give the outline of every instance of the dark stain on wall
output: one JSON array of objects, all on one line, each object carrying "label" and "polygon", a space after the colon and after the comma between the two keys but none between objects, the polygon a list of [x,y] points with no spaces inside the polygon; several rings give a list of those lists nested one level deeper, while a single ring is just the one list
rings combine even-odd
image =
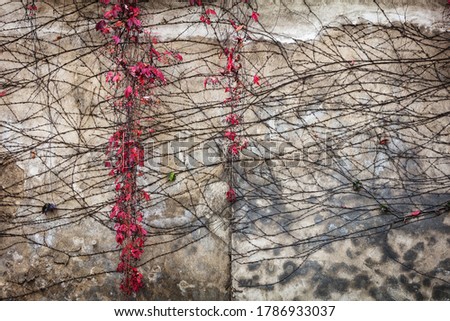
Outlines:
[{"label": "dark stain on wall", "polygon": [[393,301],[394,299],[388,292],[386,287],[382,286],[383,287],[373,287],[369,289],[369,293],[371,297],[378,301]]},{"label": "dark stain on wall", "polygon": [[399,254],[395,252],[395,250],[386,242],[385,242],[382,247],[383,251],[383,256],[382,261],[385,262],[389,259],[398,260],[399,258]]},{"label": "dark stain on wall", "polygon": [[395,289],[399,287],[399,280],[396,278],[392,276],[389,276],[386,280],[386,285],[388,288],[392,288]]},{"label": "dark stain on wall", "polygon": [[446,259],[439,262],[437,266],[439,268],[448,272],[450,272],[450,258],[446,258]]},{"label": "dark stain on wall", "polygon": [[419,242],[412,248],[406,251],[404,255],[403,254],[403,259],[406,261],[412,261],[416,260],[419,252],[423,252],[424,250],[424,242]]},{"label": "dark stain on wall", "polygon": [[327,275],[323,275],[317,276],[317,275],[313,277],[313,283],[318,283],[318,284],[313,294],[320,299],[326,300],[331,298],[331,293],[336,292],[343,293],[347,291],[350,285],[350,281],[346,279],[335,276],[331,277]]},{"label": "dark stain on wall", "polygon": [[347,263],[340,262],[342,263],[337,263],[332,265],[331,270],[332,272],[337,274],[338,273],[345,272],[352,275],[356,273],[358,269],[356,266],[345,264]]},{"label": "dark stain on wall", "polygon": [[259,263],[251,263],[253,264],[248,264],[247,267],[249,271],[254,271],[258,269],[259,269],[259,268],[261,264]]},{"label": "dark stain on wall", "polygon": [[431,280],[428,278],[424,278],[422,282],[423,286],[428,287],[430,287],[431,283]]},{"label": "dark stain on wall", "polygon": [[254,275],[250,278],[242,278],[238,280],[239,287],[251,287],[258,286],[259,284],[259,275]]},{"label": "dark stain on wall", "polygon": [[283,264],[283,274],[279,275],[278,279],[280,283],[286,283],[292,280],[294,277],[307,275],[310,271],[319,272],[323,269],[316,261],[309,261],[302,263],[304,264],[299,265],[292,261],[288,261]]},{"label": "dark stain on wall", "polygon": [[414,261],[417,257],[417,252],[411,249],[409,250],[403,255],[403,259],[407,261]]},{"label": "dark stain on wall", "polygon": [[357,289],[367,289],[371,284],[372,283],[368,275],[364,273],[365,274],[359,274],[355,276],[352,282],[352,286]]},{"label": "dark stain on wall", "polygon": [[435,300],[444,301],[442,300],[449,301],[450,299],[450,286],[448,285],[441,285],[433,287],[432,294],[432,299]]}]

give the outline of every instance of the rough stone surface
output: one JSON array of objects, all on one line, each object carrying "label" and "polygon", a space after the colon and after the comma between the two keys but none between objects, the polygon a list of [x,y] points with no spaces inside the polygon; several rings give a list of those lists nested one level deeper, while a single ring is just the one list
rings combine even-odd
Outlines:
[{"label": "rough stone surface", "polygon": [[[198,22],[200,8],[189,8],[179,1],[152,1],[143,3],[145,27],[155,25],[155,33],[183,55],[183,63],[164,68],[174,82],[161,89],[159,109],[148,111],[155,134],[146,136],[146,164],[140,183],[153,197],[144,210],[144,223],[150,232],[141,264],[145,286],[135,300],[450,300],[449,214],[450,206],[449,89],[448,12],[444,1],[380,1],[362,0],[318,1],[268,0],[259,2],[261,26],[252,26],[255,36],[244,45],[243,62],[248,93],[239,111],[244,113],[243,132],[251,143],[240,160],[229,164],[224,158],[223,139],[225,110],[220,105],[225,96],[220,86],[204,88],[205,75],[216,74],[223,62],[215,35]],[[12,300],[127,300],[119,291],[120,275],[115,272],[119,256],[109,211],[114,200],[114,184],[104,166],[104,152],[115,118],[108,106],[109,89],[102,86],[108,63],[101,45],[103,40],[94,30],[100,9],[94,1],[42,1],[35,21],[25,17],[21,2],[4,0],[0,7],[0,90],[8,93],[0,99],[0,299]],[[239,197],[231,207],[225,196],[231,174]],[[58,205],[56,210],[45,215],[40,210],[47,201]],[[262,87],[253,86],[251,80],[254,74],[262,75]],[[418,208],[423,212],[418,217],[404,218]],[[167,174],[176,172],[176,181],[168,181]]]}]

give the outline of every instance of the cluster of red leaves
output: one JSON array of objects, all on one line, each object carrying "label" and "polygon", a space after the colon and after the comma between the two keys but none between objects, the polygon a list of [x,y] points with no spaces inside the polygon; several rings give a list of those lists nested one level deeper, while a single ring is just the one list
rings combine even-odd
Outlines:
[{"label": "cluster of red leaves", "polygon": [[116,131],[110,138],[107,153],[114,162],[106,161],[105,166],[111,169],[109,174],[115,178],[115,187],[116,195],[115,204],[111,210],[110,217],[115,223],[114,228],[116,232],[116,243],[121,247],[120,262],[116,271],[123,273],[123,277],[120,287],[123,292],[128,295],[139,290],[142,285],[142,274],[137,270],[136,266],[143,253],[145,240],[147,232],[142,226],[143,213],[138,210],[138,205],[141,199],[149,200],[149,195],[138,187],[136,183],[136,178],[139,172],[138,167],[144,165],[144,151],[137,140],[136,130],[131,132],[129,128],[125,127]]},{"label": "cluster of red leaves", "polygon": [[228,191],[226,193],[226,197],[229,202],[232,203],[236,200],[236,193],[234,189],[230,186]]},{"label": "cluster of red leaves", "polygon": [[202,6],[202,0],[189,0],[189,4],[192,6],[196,5],[197,6]]},{"label": "cluster of red leaves", "polygon": [[213,9],[206,9],[204,15],[203,13],[200,17],[200,21],[208,25],[212,24],[211,23],[211,16],[217,16],[217,14],[215,10]]},{"label": "cluster of red leaves", "polygon": [[[130,67],[130,72],[133,77],[137,79],[137,80],[140,85],[144,85],[147,83],[154,84],[156,80],[165,85],[166,81],[164,75],[160,69],[154,66],[140,62]],[[155,52],[159,57],[160,53],[153,48],[152,47],[152,53]]]},{"label": "cluster of red leaves", "polygon": [[36,4],[32,3],[27,5],[27,9],[32,12],[33,12],[37,11],[37,7]]},{"label": "cluster of red leaves", "polygon": [[[132,168],[139,166],[144,166],[144,150],[140,146],[139,142],[134,139],[129,137],[130,135],[127,128],[121,128],[114,133],[110,138],[106,154],[109,155],[113,154],[115,161],[112,165],[109,161],[104,165],[107,167],[113,167],[109,175],[113,176],[126,173]],[[134,138],[136,138],[140,135],[141,131],[134,129],[133,134]]]},{"label": "cluster of red leaves", "polygon": [[29,1],[25,4],[26,14],[28,17],[32,17],[36,16],[36,15],[38,8],[35,2],[35,0],[30,0],[32,1]]},{"label": "cluster of red leaves", "polygon": [[[106,73],[106,83],[114,87],[117,93],[113,100],[112,105],[124,114],[123,122],[118,124],[118,129],[110,137],[106,153],[109,159],[104,165],[110,169],[109,175],[115,178],[115,204],[111,210],[110,217],[115,223],[116,238],[117,246],[121,248],[120,261],[116,270],[123,274],[120,287],[123,292],[128,295],[138,291],[143,285],[143,277],[136,267],[144,251],[144,246],[147,233],[142,224],[143,214],[140,210],[140,202],[150,200],[149,194],[140,188],[137,183],[137,177],[144,175],[140,169],[144,164],[144,150],[141,143],[141,136],[145,129],[140,124],[142,106],[151,106],[154,101],[152,97],[155,88],[166,83],[165,74],[154,64],[172,61],[178,62],[182,60],[181,54],[170,51],[160,52],[155,47],[159,42],[148,32],[142,29],[142,25],[139,16],[140,11],[135,0],[99,0],[106,8],[102,18],[96,25],[96,29],[109,39],[110,50],[106,51],[116,63],[114,69]],[[128,50],[126,46],[134,46],[145,53],[146,61],[136,61],[129,53],[135,50]],[[142,34],[149,39],[141,41]]]},{"label": "cluster of red leaves", "polygon": [[140,9],[136,5],[138,0],[117,0],[115,4],[112,4],[110,0],[101,0],[99,1],[107,7],[103,15],[103,19],[96,24],[96,30],[104,34],[113,34],[112,38],[117,45],[124,40],[135,42],[139,33],[141,33],[142,24],[138,17],[139,17]]},{"label": "cluster of red leaves", "polygon": [[[241,102],[244,89],[244,85],[240,78],[240,72],[242,65],[240,62],[240,57],[239,50],[242,46],[242,38],[237,37],[234,47],[229,48],[225,48],[223,53],[226,58],[226,67],[221,70],[222,75],[228,76],[228,84],[225,88],[225,91],[229,96],[223,101],[224,107],[228,107],[230,110],[225,119],[228,128],[224,131],[224,136],[226,140],[227,150],[232,158],[237,158],[242,150],[246,148],[248,144],[245,138],[238,134],[240,125],[242,120],[242,115],[240,115],[235,111]],[[227,194],[227,199],[234,201],[235,197],[229,197]]]}]

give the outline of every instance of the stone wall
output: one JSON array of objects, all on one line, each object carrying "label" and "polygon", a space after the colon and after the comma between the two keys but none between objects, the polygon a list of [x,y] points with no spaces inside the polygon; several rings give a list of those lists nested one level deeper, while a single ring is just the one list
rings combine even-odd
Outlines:
[{"label": "stone wall", "polygon": [[[223,149],[223,88],[203,85],[205,77],[216,75],[224,60],[219,56],[220,39],[198,21],[200,8],[190,8],[180,1],[144,2],[144,21],[167,46],[183,54],[183,62],[164,67],[170,83],[159,91],[159,107],[149,111],[149,125],[156,133],[146,135],[146,166],[139,182],[153,197],[144,211],[144,221],[150,233],[141,267],[146,285],[135,299],[151,300],[450,300],[449,216],[450,204],[449,91],[448,10],[445,1],[268,1],[259,1],[260,23],[251,27],[252,36],[243,48],[243,75],[248,78],[247,93],[239,110],[244,116],[243,133],[251,143],[239,161],[227,162]],[[37,300],[108,300],[129,299],[119,292],[120,275],[115,272],[119,255],[109,211],[114,201],[114,183],[104,166],[106,145],[115,117],[108,104],[110,89],[104,86],[104,74],[110,63],[104,53],[104,39],[94,31],[100,10],[95,1],[40,1],[36,18],[26,16],[21,1],[3,1],[0,7],[0,93],[1,133],[0,282],[2,299]],[[225,199],[230,174],[235,180],[238,199],[232,205]],[[57,203],[58,210],[45,214],[40,211],[44,203]],[[261,74],[261,87],[251,83],[254,74]],[[416,217],[405,217],[417,209],[422,213]],[[176,180],[169,180],[167,174],[176,173]]]}]

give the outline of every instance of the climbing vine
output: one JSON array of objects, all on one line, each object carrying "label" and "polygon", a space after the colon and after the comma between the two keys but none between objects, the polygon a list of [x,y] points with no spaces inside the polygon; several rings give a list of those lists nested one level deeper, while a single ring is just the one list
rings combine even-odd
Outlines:
[{"label": "climbing vine", "polygon": [[[244,121],[245,101],[247,95],[252,93],[247,86],[260,86],[260,76],[255,74],[251,80],[247,79],[248,72],[242,72],[244,67],[241,52],[244,47],[251,39],[251,33],[249,28],[253,22],[258,23],[259,15],[256,10],[254,1],[244,0],[234,0],[229,3],[229,7],[222,7],[217,10],[204,6],[199,20],[208,28],[212,28],[219,42],[220,50],[219,58],[223,63],[223,67],[218,70],[216,75],[206,77],[204,81],[205,90],[208,85],[216,86],[220,83],[227,97],[222,101],[222,107],[225,113],[224,122],[226,128],[223,133],[224,141],[223,150],[230,165],[229,189],[226,193],[227,200],[232,204],[237,197],[233,172],[233,162],[238,160],[242,151],[248,147],[249,143],[243,132],[242,123]],[[201,5],[201,1],[195,2],[191,1],[191,4]]]},{"label": "climbing vine", "polygon": [[116,240],[121,249],[120,258],[117,271],[124,274],[120,287],[122,291],[128,295],[138,291],[143,285],[142,276],[137,267],[143,253],[147,231],[142,227],[143,214],[141,210],[140,201],[150,201],[150,195],[138,185],[138,177],[143,176],[144,158],[143,137],[153,133],[153,129],[143,125],[142,122],[156,103],[156,91],[159,86],[165,85],[166,79],[158,64],[172,59],[183,60],[180,54],[169,51],[160,52],[157,47],[158,43],[157,38],[152,35],[151,31],[143,28],[140,18],[140,10],[137,0],[118,0],[114,3],[109,0],[99,0],[105,7],[103,18],[96,25],[96,30],[106,36],[108,40],[107,54],[109,59],[113,62],[113,68],[106,73],[105,81],[109,84],[114,91],[110,99],[114,114],[118,115],[116,121],[116,131],[111,135],[106,153],[110,159],[104,165],[110,169],[109,175],[114,178],[116,195],[115,202],[109,217],[115,222]]},{"label": "climbing vine", "polygon": [[[299,11],[278,5],[276,18],[299,22],[304,28],[315,27],[310,36],[306,30],[281,30],[284,21],[267,21],[271,9],[256,6],[256,1],[124,1],[37,1],[7,2],[1,9],[0,131],[1,185],[0,242],[2,299],[104,299],[117,298],[120,291],[111,280],[122,276],[121,289],[128,296],[149,284],[153,291],[140,291],[137,298],[158,299],[175,295],[180,299],[204,298],[209,299],[242,298],[261,289],[281,289],[302,275],[315,275],[313,280],[305,278],[304,290],[317,298],[327,299],[325,281],[350,260],[365,262],[356,268],[367,277],[365,296],[383,294],[382,280],[394,278],[400,289],[429,279],[430,288],[402,294],[400,298],[440,298],[439,287],[449,287],[439,261],[445,262],[446,215],[449,211],[448,158],[448,32],[437,23],[425,28],[416,23],[413,6],[399,5],[398,18],[388,5],[374,1],[365,2],[373,17],[379,14],[379,21],[341,20],[334,24],[319,20],[322,8],[306,0]],[[424,7],[433,10],[425,14],[446,26],[449,9],[444,0]],[[405,255],[415,239],[424,241],[424,249],[413,262]],[[202,162],[197,153],[205,145],[214,151],[210,162]],[[370,267],[375,251],[383,256],[378,274]],[[335,250],[354,242],[346,257]],[[195,257],[195,265],[181,267],[187,258]],[[174,141],[190,148],[171,149]],[[180,51],[166,49],[168,42]]]}]

